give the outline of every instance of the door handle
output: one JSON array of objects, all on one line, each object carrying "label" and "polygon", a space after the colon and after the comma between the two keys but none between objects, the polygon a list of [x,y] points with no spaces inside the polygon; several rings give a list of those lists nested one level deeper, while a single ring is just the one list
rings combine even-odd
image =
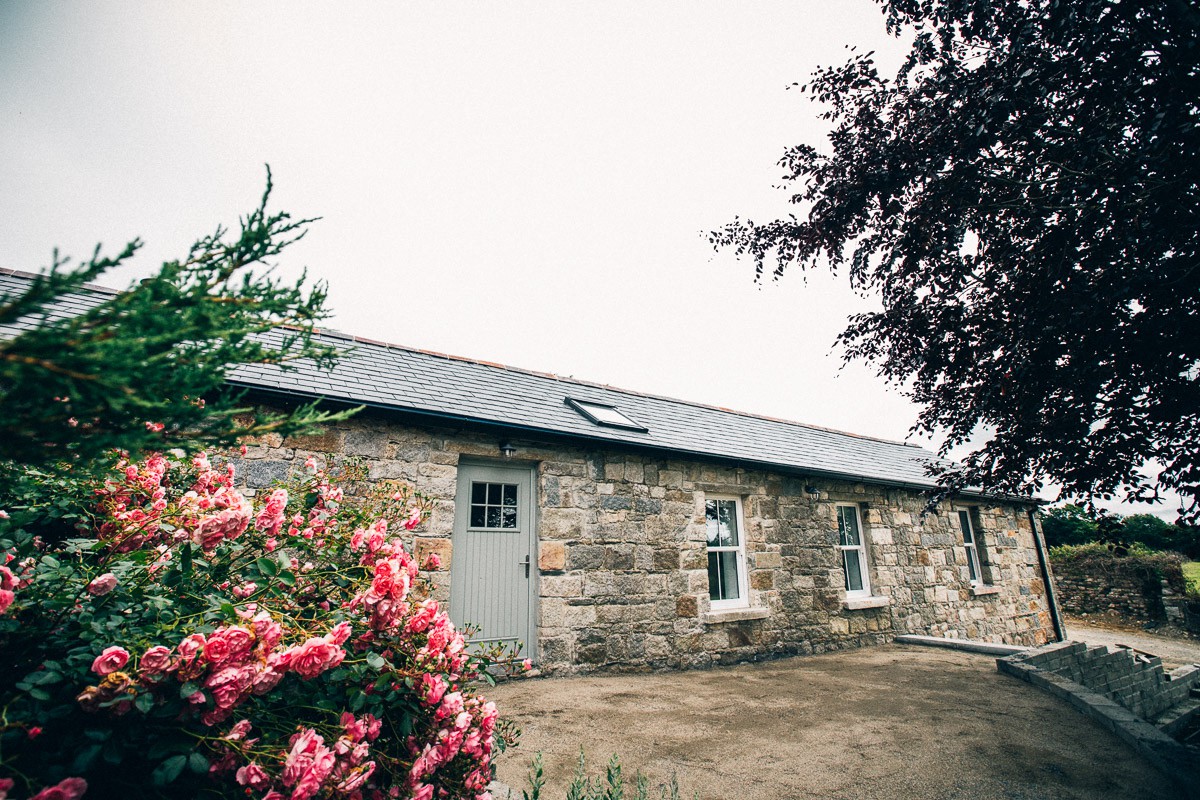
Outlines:
[{"label": "door handle", "polygon": [[518,561],[518,566],[524,566],[525,576],[528,580],[530,573],[530,569],[531,563],[530,556],[527,554],[523,560],[524,561]]}]

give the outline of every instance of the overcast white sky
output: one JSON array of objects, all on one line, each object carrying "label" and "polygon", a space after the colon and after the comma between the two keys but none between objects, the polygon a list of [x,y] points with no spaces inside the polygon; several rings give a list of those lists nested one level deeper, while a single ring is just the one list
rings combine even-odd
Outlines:
[{"label": "overcast white sky", "polygon": [[284,254],[279,268],[329,282],[333,328],[362,336],[893,439],[904,439],[917,410],[861,364],[844,367],[832,344],[847,315],[870,304],[828,273],[791,274],[778,284],[755,285],[751,265],[711,251],[703,234],[738,215],[764,219],[788,212],[775,161],[791,143],[824,141],[817,107],[788,85],[846,57],[845,45],[879,51],[885,64],[895,64],[902,52],[870,0],[761,2],[245,3],[0,2],[0,266],[36,271],[49,263],[53,246],[82,258],[100,241],[113,251],[134,236],[147,241],[137,264],[105,281],[119,289],[185,251],[196,237],[254,207],[268,162],[276,178],[275,206],[301,216],[320,216],[306,239]]}]

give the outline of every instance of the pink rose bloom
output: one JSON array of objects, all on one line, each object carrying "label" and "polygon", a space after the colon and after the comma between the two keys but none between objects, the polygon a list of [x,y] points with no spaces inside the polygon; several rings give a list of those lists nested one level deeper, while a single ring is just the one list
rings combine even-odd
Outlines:
[{"label": "pink rose bloom", "polygon": [[340,717],[340,722],[351,742],[359,742],[365,739],[371,741],[377,737],[381,729],[382,721],[370,714],[366,714],[362,717],[356,719],[351,713],[343,712]]},{"label": "pink rose bloom", "polygon": [[15,600],[15,592],[4,589],[0,591],[0,614],[5,613]]},{"label": "pink rose bloom", "polygon": [[230,626],[210,634],[204,646],[204,659],[213,664],[219,664],[236,659],[248,653],[254,643],[254,634],[246,628],[239,626]]},{"label": "pink rose bloom", "polygon": [[202,634],[196,633],[185,637],[176,647],[176,656],[170,669],[173,671],[191,666],[203,651],[206,637]]},{"label": "pink rose bloom", "polygon": [[431,800],[434,792],[434,787],[429,784],[421,784],[413,788],[412,800]]},{"label": "pink rose bloom", "polygon": [[269,667],[265,667],[256,675],[252,684],[252,692],[256,695],[261,696],[267,694],[279,684],[285,675],[285,671]]},{"label": "pink rose bloom", "polygon": [[265,651],[272,651],[280,640],[282,633],[281,625],[272,620],[268,612],[264,611],[257,614],[252,621],[252,627],[254,632]]},{"label": "pink rose bloom", "polygon": [[[236,705],[242,694],[243,688],[243,677],[241,669],[237,667],[226,667],[213,674],[205,683],[205,687],[210,690],[217,708],[223,710],[230,710]],[[247,687],[250,681],[245,681]]]},{"label": "pink rose bloom", "polygon": [[440,702],[447,688],[445,681],[441,676],[426,673],[422,675],[418,689],[419,696],[424,704],[431,706],[435,706]]},{"label": "pink rose bloom", "polygon": [[103,651],[93,662],[91,667],[92,671],[101,676],[105,676],[117,671],[126,665],[129,659],[129,654],[124,648],[117,646],[110,646]]},{"label": "pink rose bloom", "polygon": [[281,778],[285,786],[293,786],[292,800],[304,800],[315,795],[320,790],[336,764],[336,756],[332,750],[325,746],[323,738],[311,729],[306,729],[291,738],[292,747],[286,759]]},{"label": "pink rose bloom", "polygon": [[435,717],[440,720],[451,717],[457,717],[464,709],[464,700],[460,691],[444,694],[441,704],[435,713]]},{"label": "pink rose bloom", "polygon": [[345,656],[345,652],[340,646],[330,643],[323,638],[312,637],[302,645],[290,649],[287,653],[291,655],[290,669],[306,680],[316,677],[326,670],[334,667],[341,663]]},{"label": "pink rose bloom", "polygon": [[288,492],[284,489],[276,489],[272,493],[266,504],[254,520],[256,529],[265,533],[270,537],[276,536],[281,528],[285,520],[285,509],[288,499]]},{"label": "pink rose bloom", "polygon": [[76,800],[82,796],[87,788],[87,782],[81,778],[74,777],[65,779],[54,786],[45,788],[32,797],[31,800]]},{"label": "pink rose bloom", "polygon": [[159,675],[166,671],[170,664],[171,652],[166,646],[157,645],[148,649],[142,656],[139,662],[139,669],[141,673],[150,676]]},{"label": "pink rose bloom", "polygon": [[410,511],[408,518],[404,521],[403,525],[405,529],[410,531],[417,527],[422,522],[422,511],[417,507],[413,507]]},{"label": "pink rose bloom", "polygon": [[440,557],[437,553],[430,553],[427,557],[422,568],[426,571],[439,571],[442,565]]},{"label": "pink rose bloom", "polygon": [[229,717],[232,712],[231,709],[216,708],[202,713],[200,719],[203,724],[210,727],[214,726],[222,722]]},{"label": "pink rose bloom", "polygon": [[228,741],[234,741],[243,740],[252,728],[252,723],[247,719],[243,719],[233,725],[230,730],[223,738]]},{"label": "pink rose bloom", "polygon": [[270,782],[270,778],[267,772],[255,762],[251,762],[237,770],[236,777],[237,784],[257,790],[266,788]]},{"label": "pink rose bloom", "polygon": [[350,637],[352,630],[350,623],[343,621],[336,624],[332,630],[325,637],[326,641],[336,645],[343,645]]},{"label": "pink rose bloom", "polygon": [[343,793],[349,793],[358,790],[372,774],[376,765],[374,761],[370,761],[354,769],[349,776],[345,778],[336,786],[336,790]]},{"label": "pink rose bloom", "polygon": [[[0,566],[0,589],[12,590],[16,588],[17,580],[13,572],[6,566]],[[11,555],[8,557],[11,559]]]},{"label": "pink rose bloom", "polygon": [[106,573],[92,580],[86,587],[86,591],[93,596],[102,596],[107,594],[113,590],[119,582],[113,573]]},{"label": "pink rose bloom", "polygon": [[417,633],[424,632],[430,625],[438,615],[439,607],[437,601],[431,598],[423,601],[418,605],[416,613],[411,617],[406,625],[407,632],[412,633]]},{"label": "pink rose bloom", "polygon": [[250,523],[252,509],[246,498],[236,491],[223,486],[211,497],[213,505],[222,509],[218,513],[201,519],[192,533],[192,541],[198,544],[206,551],[215,547],[224,539],[235,539],[243,533]]},{"label": "pink rose bloom", "polygon": [[11,778],[0,778],[0,800],[6,800],[8,792],[12,790],[15,781]]},{"label": "pink rose bloom", "polygon": [[367,536],[367,548],[369,552],[373,553],[379,550],[386,540],[386,532],[374,528]]}]

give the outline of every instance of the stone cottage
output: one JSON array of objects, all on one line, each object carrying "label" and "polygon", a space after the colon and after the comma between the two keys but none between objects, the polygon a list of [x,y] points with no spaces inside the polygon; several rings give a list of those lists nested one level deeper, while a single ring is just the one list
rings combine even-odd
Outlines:
[{"label": "stone cottage", "polygon": [[[1049,569],[1029,501],[966,494],[926,515],[924,492],[933,486],[923,467],[933,455],[918,447],[326,332],[322,337],[345,352],[333,371],[247,366],[232,371],[230,382],[264,405],[279,406],[320,398],[334,405],[366,405],[366,411],[313,437],[262,440],[250,446],[238,470],[250,491],[265,488],[313,455],[320,459],[363,458],[373,480],[402,479],[435,501],[432,517],[412,535],[415,554],[439,553],[443,568],[432,576],[455,621],[480,625],[480,638],[516,644],[547,673],[685,668],[883,643],[905,632],[1037,646],[1055,637]],[[21,289],[29,274],[0,269],[0,294]],[[77,313],[105,289],[64,299],[59,313]]]},{"label": "stone cottage", "polygon": [[433,577],[456,622],[481,625],[480,638],[520,644],[545,673],[684,668],[882,643],[903,632],[1035,646],[1055,638],[1045,582],[1049,575],[1029,502],[967,494],[925,515],[926,463],[933,455],[918,447],[336,334],[324,334],[347,352],[331,373],[257,366],[238,368],[230,381],[267,405],[317,398],[368,407],[361,415],[308,438],[265,440],[250,447],[240,468],[250,489],[264,488],[309,456],[365,458],[373,479],[401,479],[435,500],[432,517],[412,538],[416,554],[439,553],[443,567]]}]

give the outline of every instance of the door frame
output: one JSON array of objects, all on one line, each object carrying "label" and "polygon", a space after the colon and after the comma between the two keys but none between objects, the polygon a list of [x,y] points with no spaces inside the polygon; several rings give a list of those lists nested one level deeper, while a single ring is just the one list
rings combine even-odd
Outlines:
[{"label": "door frame", "polygon": [[523,657],[538,664],[538,640],[540,616],[540,572],[538,566],[538,529],[540,514],[538,474],[538,462],[500,460],[462,456],[457,466],[454,501],[454,524],[452,532],[452,550],[450,584],[451,599],[455,594],[455,559],[452,555],[459,543],[456,539],[460,515],[470,514],[469,490],[461,479],[465,468],[502,469],[521,473],[527,478],[529,499],[527,543],[529,548],[530,570],[528,582],[528,618],[526,625],[528,636],[524,641]]}]

